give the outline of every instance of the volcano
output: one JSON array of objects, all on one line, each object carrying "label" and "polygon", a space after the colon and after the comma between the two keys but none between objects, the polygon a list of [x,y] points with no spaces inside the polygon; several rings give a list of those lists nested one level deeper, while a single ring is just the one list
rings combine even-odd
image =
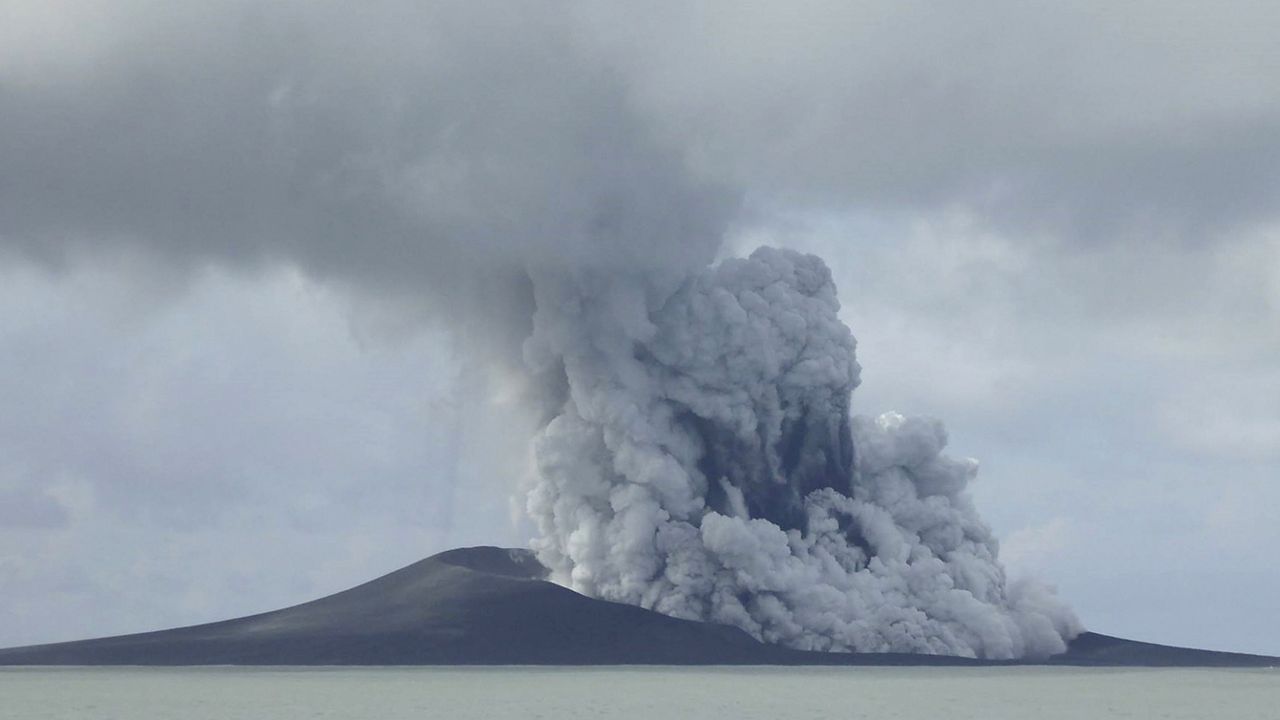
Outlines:
[{"label": "volcano", "polygon": [[940,655],[806,652],[759,642],[738,628],[674,618],[634,606],[593,599],[545,580],[546,571],[528,550],[476,547],[444,552],[343,592],[289,608],[226,621],[146,633],[0,650],[0,665],[603,665],[626,664],[714,665],[1018,665],[1263,667],[1280,665],[1280,658],[1156,645],[1086,632],[1075,638],[1065,653],[1041,660],[990,661]]}]

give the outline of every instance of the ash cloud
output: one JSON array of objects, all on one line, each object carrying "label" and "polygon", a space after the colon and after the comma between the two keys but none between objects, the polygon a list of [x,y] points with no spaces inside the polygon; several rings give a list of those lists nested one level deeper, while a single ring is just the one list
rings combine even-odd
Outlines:
[{"label": "ash cloud", "polygon": [[551,2],[534,7],[374,2],[357,9],[333,2],[223,0],[184,8],[155,0],[55,3],[13,0],[0,33],[0,247],[56,265],[105,247],[130,247],[184,266],[213,261],[243,266],[292,261],[327,279],[459,308],[492,308],[496,319],[528,299],[509,290],[527,261],[626,265],[703,258],[709,245],[688,238],[716,236],[735,220],[740,197],[756,206],[887,213],[960,206],[1011,232],[1108,241],[1133,231],[1194,238],[1272,218],[1280,193],[1279,108],[1274,92],[1274,14],[1249,2],[1163,4],[1159,14],[1084,0],[1031,10],[1018,3],[997,2],[982,11],[907,3],[813,2],[796,8],[655,2],[640,8]]},{"label": "ash cloud", "polygon": [[104,16],[93,3],[57,6],[59,31],[84,37],[81,53],[62,52],[63,37],[40,38],[14,38],[0,68],[0,249],[57,268],[121,251],[161,261],[167,273],[213,263],[247,269],[284,262],[362,293],[405,300],[426,315],[445,313],[500,344],[528,329],[527,266],[622,266],[633,271],[708,261],[738,203],[738,190],[688,172],[681,147],[657,136],[653,123],[632,106],[624,80],[576,35],[565,5],[492,10],[459,4],[373,3],[356,11],[333,2],[227,2],[187,9],[135,0]]},{"label": "ash cloud", "polygon": [[533,546],[559,581],[592,596],[641,605],[674,616],[736,625],[767,641],[810,650],[936,653],[993,658],[1042,657],[1062,651],[1080,627],[1071,611],[1042,586],[1007,584],[994,537],[978,516],[964,489],[976,472],[976,462],[943,455],[947,435],[938,421],[887,413],[876,418],[850,417],[849,403],[859,375],[853,335],[837,316],[839,305],[828,268],[815,256],[763,247],[746,259],[731,259],[681,278],[626,279],[582,273],[535,279],[535,332],[525,349],[535,367],[559,362],[568,387],[563,409],[534,440],[538,473],[528,492],[528,509],[541,531]]}]

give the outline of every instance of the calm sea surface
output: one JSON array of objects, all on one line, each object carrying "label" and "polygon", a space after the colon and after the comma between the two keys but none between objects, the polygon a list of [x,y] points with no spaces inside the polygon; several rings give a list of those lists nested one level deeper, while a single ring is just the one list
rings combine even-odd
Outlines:
[{"label": "calm sea surface", "polygon": [[230,667],[185,669],[109,668],[0,668],[0,719],[197,720],[356,718],[376,719],[641,718],[657,720],[733,718],[837,718],[970,719],[1229,718],[1235,720],[1280,718],[1280,670],[1242,670],[859,668],[482,668],[243,669]]}]

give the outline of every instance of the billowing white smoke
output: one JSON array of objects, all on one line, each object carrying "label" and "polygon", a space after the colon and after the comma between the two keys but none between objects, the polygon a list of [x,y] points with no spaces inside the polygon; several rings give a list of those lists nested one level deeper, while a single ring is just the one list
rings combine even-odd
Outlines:
[{"label": "billowing white smoke", "polygon": [[761,639],[804,649],[873,652],[917,652],[997,658],[1045,656],[1060,651],[1080,627],[1070,610],[1040,585],[1007,583],[990,530],[981,522],[965,490],[977,463],[942,455],[947,435],[938,421],[889,413],[876,418],[849,417],[849,401],[859,376],[854,337],[837,316],[839,305],[829,271],[819,257],[763,247],[747,259],[731,259],[699,272],[629,275],[581,270],[533,274],[537,309],[526,358],[538,371],[562,373],[567,385],[563,406],[535,440],[537,476],[528,494],[528,509],[541,531],[533,546],[557,580],[588,595],[640,605],[671,615],[737,625]]}]

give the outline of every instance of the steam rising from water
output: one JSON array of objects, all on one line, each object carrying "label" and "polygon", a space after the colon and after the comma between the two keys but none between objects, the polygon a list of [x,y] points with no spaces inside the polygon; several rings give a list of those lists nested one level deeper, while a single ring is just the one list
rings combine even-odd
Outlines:
[{"label": "steam rising from water", "polygon": [[537,477],[528,491],[528,509],[541,531],[533,547],[559,581],[589,595],[648,607],[671,616],[733,624],[764,640],[812,650],[939,653],[994,658],[1043,656],[1062,651],[1080,626],[1071,611],[1041,585],[1010,585],[997,558],[997,544],[964,491],[978,464],[942,454],[947,436],[939,421],[889,413],[873,418],[849,416],[850,395],[860,380],[853,335],[838,317],[839,304],[828,267],[816,256],[763,247],[748,257],[680,274],[598,274],[587,270],[534,275],[537,316],[525,356],[534,368],[563,380],[563,407],[535,439]]}]

